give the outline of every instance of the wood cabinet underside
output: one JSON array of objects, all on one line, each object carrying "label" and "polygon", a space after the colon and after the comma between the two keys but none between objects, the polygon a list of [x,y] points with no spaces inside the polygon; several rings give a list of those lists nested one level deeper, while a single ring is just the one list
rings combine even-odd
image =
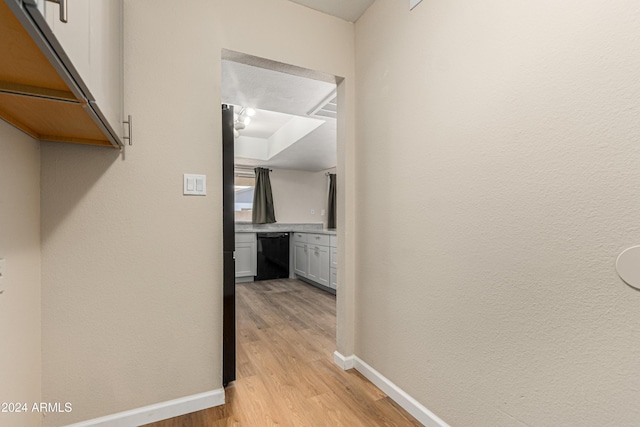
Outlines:
[{"label": "wood cabinet underside", "polygon": [[39,140],[65,142],[115,147],[98,124],[94,114],[86,100],[76,96],[14,14],[5,1],[0,1],[0,68],[0,118]]}]

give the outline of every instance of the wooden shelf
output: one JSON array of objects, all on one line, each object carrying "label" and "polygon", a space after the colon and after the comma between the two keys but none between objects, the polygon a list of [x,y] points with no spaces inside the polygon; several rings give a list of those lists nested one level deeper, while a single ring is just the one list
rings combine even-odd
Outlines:
[{"label": "wooden shelf", "polygon": [[114,147],[96,122],[95,115],[85,99],[78,99],[72,92],[59,73],[36,44],[4,0],[0,0],[0,76],[0,117],[38,140],[76,143]]},{"label": "wooden shelf", "polygon": [[78,143],[96,145],[112,146],[99,127],[95,124],[86,110],[89,107],[78,102],[71,102],[4,93],[0,93],[0,115],[3,119],[26,133],[39,140]]}]

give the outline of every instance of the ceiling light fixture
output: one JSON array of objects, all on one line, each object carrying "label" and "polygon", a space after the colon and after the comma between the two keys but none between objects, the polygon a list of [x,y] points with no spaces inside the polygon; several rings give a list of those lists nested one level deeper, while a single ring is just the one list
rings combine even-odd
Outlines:
[{"label": "ceiling light fixture", "polygon": [[234,134],[236,138],[239,137],[239,130],[243,130],[249,125],[251,121],[251,117],[256,114],[256,110],[252,108],[241,107],[238,114],[234,114]]}]

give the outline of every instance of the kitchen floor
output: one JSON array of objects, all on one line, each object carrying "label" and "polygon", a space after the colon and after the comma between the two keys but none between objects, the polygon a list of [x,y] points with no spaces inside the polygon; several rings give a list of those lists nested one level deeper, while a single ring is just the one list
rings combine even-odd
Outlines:
[{"label": "kitchen floor", "polygon": [[147,425],[152,427],[260,426],[350,426],[422,426],[415,419],[355,370],[343,371],[332,362],[335,348],[335,296],[293,278],[266,281],[237,284],[237,380],[226,388],[226,405]]}]

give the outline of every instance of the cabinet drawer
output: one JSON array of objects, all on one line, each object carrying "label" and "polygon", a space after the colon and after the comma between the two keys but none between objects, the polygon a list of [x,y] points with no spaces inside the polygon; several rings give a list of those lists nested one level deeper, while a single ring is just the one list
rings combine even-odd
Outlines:
[{"label": "cabinet drawer", "polygon": [[319,234],[308,234],[307,237],[307,241],[310,245],[329,246],[330,242],[329,235]]},{"label": "cabinet drawer", "polygon": [[331,268],[337,268],[337,248],[333,247],[334,248],[331,248],[330,258],[331,262],[330,261]]},{"label": "cabinet drawer", "polygon": [[256,242],[256,233],[252,233],[251,232],[247,233],[235,233],[235,242],[238,243],[252,243]]},{"label": "cabinet drawer", "polygon": [[293,234],[293,240],[294,242],[307,243],[307,234],[305,233],[296,232],[294,233]]}]

